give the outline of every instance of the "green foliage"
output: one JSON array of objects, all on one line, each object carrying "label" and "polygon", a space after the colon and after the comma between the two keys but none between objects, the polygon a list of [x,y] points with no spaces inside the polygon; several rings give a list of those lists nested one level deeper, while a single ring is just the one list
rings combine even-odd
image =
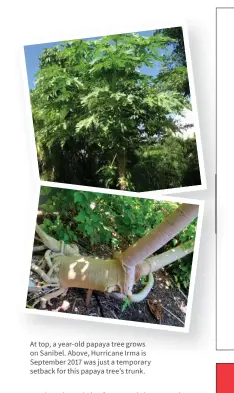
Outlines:
[{"label": "green foliage", "polygon": [[43,223],[43,227],[46,231],[59,240],[64,240],[65,242],[76,241],[79,236],[87,238],[91,245],[98,244],[107,244],[115,248],[123,244],[126,246],[133,243],[163,221],[165,216],[169,214],[177,207],[177,204],[138,198],[124,196],[103,194],[99,193],[42,187],[42,194],[48,193],[46,203],[41,204],[40,208],[47,216]]},{"label": "green foliage", "polygon": [[132,303],[130,299],[127,297],[125,297],[123,301],[121,309],[123,313],[126,309],[126,308],[131,307],[132,307]]},{"label": "green foliage", "polygon": [[132,178],[133,182],[138,182],[138,189],[141,193],[147,189],[150,183],[153,189],[163,189],[180,187],[182,183],[188,186],[194,185],[194,180],[196,180],[195,184],[201,184],[197,154],[196,139],[192,138],[184,140],[181,137],[169,136],[164,140],[160,141],[155,145],[140,148],[137,154],[137,159],[132,171]]},{"label": "green foliage", "polygon": [[162,86],[170,91],[176,90],[186,97],[190,97],[190,90],[187,69],[187,65],[185,49],[184,42],[183,32],[181,27],[174,27],[176,28],[164,29],[160,29],[155,31],[154,35],[160,34],[165,37],[168,37],[169,54],[164,56],[161,70],[158,76],[158,81]]},{"label": "green foliage", "polygon": [[[192,255],[190,254],[183,258],[173,263],[167,267],[167,269],[174,279],[177,286],[182,289],[186,292],[188,292],[190,281],[191,272],[192,266]],[[196,229],[197,219],[195,219],[190,225],[183,230],[172,240],[172,244],[174,247],[180,244],[186,243],[186,248],[191,248],[194,243],[196,235]]]},{"label": "green foliage", "polygon": [[147,283],[147,277],[146,276],[142,276],[140,280],[142,285],[144,285],[144,287]]},{"label": "green foliage", "polygon": [[[78,40],[67,42],[45,50],[40,57],[40,68],[37,74],[35,89],[31,90],[31,100],[41,179],[77,184],[136,190],[142,188],[133,173],[134,166],[139,169],[139,175],[144,162],[144,153],[150,148],[156,149],[161,140],[167,140],[168,135],[180,130],[173,115],[183,115],[184,109],[190,107],[189,99],[184,95],[181,87],[187,77],[187,68],[181,65],[168,72],[168,46],[175,46],[176,40],[164,31],[153,36],[144,37],[139,34],[121,34],[88,41]],[[142,66],[154,67],[156,63],[161,66],[160,75],[154,77],[138,72]],[[185,185],[184,167],[173,173],[177,186]],[[165,172],[167,164],[160,166],[161,175],[164,179],[165,188],[171,187]],[[144,190],[155,189],[149,178]],[[182,157],[186,162],[186,154]],[[180,156],[176,162],[180,164]],[[161,154],[168,154],[166,150]]]},{"label": "green foliage", "polygon": [[174,279],[176,284],[178,288],[181,288],[187,292],[189,288],[191,272],[191,258],[185,257],[183,259],[172,264],[168,269],[168,270]]},{"label": "green foliage", "polygon": [[[42,187],[40,199],[47,198],[42,205],[40,203],[40,208],[44,214],[44,219],[42,227],[48,234],[67,243],[78,242],[83,239],[94,248],[98,245],[106,244],[113,250],[123,250],[151,231],[154,228],[164,221],[166,217],[178,207],[177,203],[165,201],[157,201],[150,199],[105,194],[93,192],[68,190],[46,187]],[[174,277],[177,283],[187,288],[189,281],[191,266],[191,255],[181,260],[172,264],[169,270]],[[196,229],[196,220],[178,234],[175,238],[159,251],[162,252],[181,244],[189,242],[193,243],[195,239]],[[145,285],[147,279],[143,276],[141,284]]]}]

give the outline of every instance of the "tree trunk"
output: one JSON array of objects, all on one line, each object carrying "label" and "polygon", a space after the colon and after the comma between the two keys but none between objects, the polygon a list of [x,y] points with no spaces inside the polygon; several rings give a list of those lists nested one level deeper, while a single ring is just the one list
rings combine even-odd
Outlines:
[{"label": "tree trunk", "polygon": [[[56,257],[56,263],[60,261],[60,268],[59,277],[61,286],[66,288],[70,287],[74,287],[97,290],[105,292],[119,292],[123,293],[125,278],[124,270],[119,260],[113,259],[98,259],[80,256],[78,255],[73,255],[69,256],[62,256]],[[186,244],[179,246],[161,254],[155,256],[146,260],[142,263],[136,266],[134,282],[137,282],[143,276],[158,270],[167,265],[193,252],[193,247],[186,248]]]},{"label": "tree trunk", "polygon": [[[65,255],[59,256],[54,259],[60,263],[59,276],[61,287],[77,287],[89,289],[94,289],[106,292],[118,291],[122,292],[126,295],[131,295],[132,286],[142,275],[146,275],[155,271],[185,255],[192,252],[192,248],[187,249],[181,245],[166,252],[146,260],[147,258],[167,243],[197,217],[198,213],[198,205],[188,204],[181,204],[175,211],[166,218],[164,222],[160,224],[148,234],[132,245],[116,259],[99,259],[91,258],[80,255],[74,248],[69,245],[65,245],[64,250]],[[55,251],[60,251],[60,243],[46,234],[41,228],[37,226],[36,230],[46,246]]]},{"label": "tree trunk", "polygon": [[126,190],[126,155],[125,150],[120,151],[117,156],[118,168],[118,179],[121,191],[122,190]]}]

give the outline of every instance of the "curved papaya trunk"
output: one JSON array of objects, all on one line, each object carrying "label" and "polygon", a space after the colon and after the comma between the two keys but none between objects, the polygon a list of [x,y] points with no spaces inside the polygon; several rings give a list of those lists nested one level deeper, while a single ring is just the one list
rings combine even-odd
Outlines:
[{"label": "curved papaya trunk", "polygon": [[[69,256],[60,256],[56,257],[56,263],[60,262],[59,280],[62,287],[78,287],[80,288],[97,290],[105,292],[123,292],[125,277],[125,273],[120,261],[116,259],[98,259],[86,257],[79,255],[71,255]],[[158,270],[175,261],[193,252],[193,247],[186,248],[186,243],[161,254],[155,256],[146,260],[142,263],[137,265],[135,271],[134,283],[138,281],[143,275],[147,275]]]},{"label": "curved papaya trunk", "polygon": [[79,255],[75,255],[71,256],[61,256],[55,258],[56,262],[60,262],[59,279],[61,287],[76,287],[88,289],[93,289],[105,292],[119,291],[122,292],[124,277],[124,272],[120,262],[115,259],[97,259]]},{"label": "curved papaya trunk", "polygon": [[[60,285],[64,287],[77,287],[89,289],[95,289],[108,292],[117,291],[123,292],[127,296],[131,296],[132,288],[134,284],[142,275],[146,275],[182,257],[192,251],[180,246],[169,251],[146,260],[147,258],[163,246],[188,225],[198,214],[198,205],[188,204],[181,204],[173,213],[166,217],[164,222],[160,224],[148,234],[132,245],[118,257],[106,260],[86,257],[81,255],[72,247],[68,245],[64,248],[64,252],[68,256],[57,256],[56,260],[60,265]],[[37,232],[48,248],[51,248],[50,243],[52,242],[53,248],[57,248],[60,244],[55,239],[45,234],[41,228],[37,226]]]}]

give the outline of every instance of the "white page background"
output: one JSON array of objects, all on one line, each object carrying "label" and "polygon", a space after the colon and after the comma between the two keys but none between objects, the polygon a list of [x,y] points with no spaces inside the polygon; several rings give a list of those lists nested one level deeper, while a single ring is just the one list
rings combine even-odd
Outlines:
[{"label": "white page background", "polygon": [[233,151],[234,130],[233,123],[233,108],[234,74],[233,70],[234,58],[233,46],[234,28],[234,9],[229,10],[225,9],[219,9],[217,15],[217,91],[218,95],[217,104],[217,204],[217,212],[218,216],[217,223],[217,288],[218,295],[217,300],[217,349],[234,349],[234,326],[233,301],[233,288],[234,266],[232,253],[233,235],[232,224],[233,220],[232,213],[231,201],[227,204],[226,200],[233,195],[233,165],[232,161]]},{"label": "white page background", "polygon": [[[234,361],[232,353],[215,353],[215,258],[214,203],[215,141],[215,6],[221,5],[214,2],[196,1],[192,2],[184,1],[106,1],[44,1],[39,2],[25,1],[9,1],[0,5],[1,57],[0,63],[1,131],[0,157],[1,161],[1,277],[2,286],[1,295],[1,317],[3,330],[1,337],[2,382],[5,392],[13,392],[17,389],[25,393],[34,392],[63,393],[82,392],[88,393],[147,392],[194,393],[198,391],[215,392],[215,361]],[[190,330],[188,334],[178,333],[55,318],[40,316],[26,315],[21,312],[25,301],[28,276],[28,269],[31,253],[39,189],[35,159],[35,149],[28,125],[28,112],[25,104],[24,85],[21,69],[21,53],[23,45],[74,38],[104,35],[117,32],[147,30],[165,22],[167,27],[171,19],[172,23],[184,19],[188,26],[200,125],[206,171],[208,190],[179,196],[206,199],[205,210]],[[149,356],[154,363],[147,376],[100,377],[58,376],[29,376],[29,364],[28,347],[30,340],[97,340],[95,339],[126,340],[145,340],[149,349]]]}]

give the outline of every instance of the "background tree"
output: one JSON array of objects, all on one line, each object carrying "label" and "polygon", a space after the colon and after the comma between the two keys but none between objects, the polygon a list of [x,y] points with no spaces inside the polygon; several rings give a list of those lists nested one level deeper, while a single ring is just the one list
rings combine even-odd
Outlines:
[{"label": "background tree", "polygon": [[166,38],[168,37],[169,39],[167,43],[168,45],[168,53],[164,57],[162,63],[162,67],[160,72],[158,76],[158,80],[165,88],[174,90],[175,89],[186,97],[190,97],[190,90],[187,69],[186,53],[185,48],[184,42],[183,31],[181,27],[175,27],[168,29],[159,29],[154,32],[154,36],[160,34]]}]

